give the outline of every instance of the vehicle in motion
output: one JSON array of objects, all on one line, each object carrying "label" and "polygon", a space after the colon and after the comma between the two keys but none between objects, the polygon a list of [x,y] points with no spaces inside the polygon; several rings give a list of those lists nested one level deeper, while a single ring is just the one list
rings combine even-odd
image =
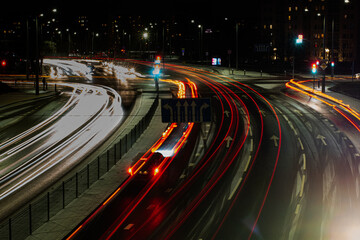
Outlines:
[{"label": "vehicle in motion", "polygon": [[161,166],[164,159],[165,159],[162,154],[158,152],[153,152],[155,153],[151,153],[149,157],[142,157],[128,168],[128,173],[132,176],[136,174],[141,177],[144,178],[149,178],[156,175],[160,170],[160,166]]}]

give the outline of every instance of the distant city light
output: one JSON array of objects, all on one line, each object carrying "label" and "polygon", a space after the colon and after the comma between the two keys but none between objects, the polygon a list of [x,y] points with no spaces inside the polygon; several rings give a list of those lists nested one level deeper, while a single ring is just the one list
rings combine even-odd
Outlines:
[{"label": "distant city light", "polygon": [[299,37],[296,39],[296,44],[302,44],[303,42],[303,35],[301,34],[297,36]]},{"label": "distant city light", "polygon": [[212,58],[212,65],[215,66],[220,66],[221,64],[221,58]]}]

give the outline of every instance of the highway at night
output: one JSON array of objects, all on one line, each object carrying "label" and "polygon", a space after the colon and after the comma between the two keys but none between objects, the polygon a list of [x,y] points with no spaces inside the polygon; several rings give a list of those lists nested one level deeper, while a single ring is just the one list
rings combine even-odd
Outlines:
[{"label": "highway at night", "polygon": [[302,1],[288,0],[218,1],[113,1],[85,2],[62,0],[58,1],[10,1],[2,6],[0,17],[0,240],[71,240],[96,239],[123,240],[356,240],[360,238],[360,0],[316,0]]},{"label": "highway at night", "polygon": [[[357,203],[359,188],[358,154],[355,147],[360,144],[356,141],[359,133],[359,113],[327,95],[312,91],[312,82],[288,82],[274,78],[235,81],[227,76],[196,68],[166,63],[165,78],[160,80],[160,86],[171,85],[177,89],[176,98],[212,98],[212,123],[174,123],[165,128],[162,136],[143,156],[139,156],[126,169],[127,178],[114,192],[67,235],[67,239],[86,239],[91,236],[97,239],[286,239],[320,239],[323,235],[327,239],[344,234],[356,235],[357,212],[359,207]],[[130,61],[139,65],[153,66],[150,62]]]}]

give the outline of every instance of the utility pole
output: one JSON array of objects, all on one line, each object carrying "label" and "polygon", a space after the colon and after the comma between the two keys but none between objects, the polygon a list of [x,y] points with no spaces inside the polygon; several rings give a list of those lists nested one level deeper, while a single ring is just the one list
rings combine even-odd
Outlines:
[{"label": "utility pole", "polygon": [[239,56],[238,51],[239,51],[238,46],[239,48],[238,43],[239,45],[238,40],[238,25],[240,24],[236,23],[236,69],[238,69],[238,56],[239,58],[238,54]]},{"label": "utility pole", "polygon": [[[335,62],[334,61],[334,19],[332,19],[332,43],[331,58],[331,63]],[[331,66],[331,77],[334,77],[334,66]]]},{"label": "utility pole", "polygon": [[[324,14],[323,25],[323,60],[325,64],[326,62],[326,50],[325,46],[326,40],[325,41],[326,37],[326,17]],[[325,69],[323,69],[323,73],[322,86],[322,93],[325,93],[325,83],[326,73]]]},{"label": "utility pole", "polygon": [[26,23],[26,79],[29,80],[29,76],[30,74],[29,75],[30,61],[30,45],[29,40],[30,42],[29,31],[29,18],[27,18]]},{"label": "utility pole", "polygon": [[36,40],[35,47],[35,53],[36,59],[35,68],[36,80],[35,84],[36,88],[35,91],[36,95],[39,95],[39,46],[38,25],[38,18],[36,15],[35,22],[36,36],[35,42]]}]

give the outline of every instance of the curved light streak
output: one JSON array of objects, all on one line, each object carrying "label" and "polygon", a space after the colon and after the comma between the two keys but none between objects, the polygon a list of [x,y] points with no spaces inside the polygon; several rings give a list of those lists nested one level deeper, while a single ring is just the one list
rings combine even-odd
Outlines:
[{"label": "curved light streak", "polygon": [[[360,132],[360,128],[358,124],[351,119],[342,111],[334,104],[330,102],[333,102],[337,104],[344,110],[349,113],[349,114],[355,118],[360,121],[360,115],[357,111],[352,108],[348,104],[344,104],[342,100],[333,97],[321,92],[308,87],[302,84],[303,83],[311,81],[312,80],[308,80],[296,82],[297,81],[291,80],[285,84],[287,88],[294,90],[308,96],[318,100],[323,103],[331,107],[340,114],[359,132]],[[328,100],[330,101],[325,101]]]},{"label": "curved light streak", "polygon": [[[121,97],[116,91],[107,87],[91,86],[84,84],[64,84],[61,85],[73,88],[70,99],[57,113],[29,130],[11,139],[0,146],[0,162],[3,162],[16,160],[1,171],[3,175],[0,179],[1,184],[0,189],[0,200],[8,196],[59,164],[65,161],[69,163],[76,162],[97,146],[119,126],[124,116],[121,104]],[[27,153],[25,156],[23,152]]]},{"label": "curved light streak", "polygon": [[[180,139],[178,139],[172,150],[167,150],[175,153],[170,157],[165,157],[157,169],[156,179],[150,183],[151,185],[147,186],[145,191],[139,194],[139,199],[135,199],[132,203],[128,205],[128,208],[124,210],[124,214],[118,217],[116,221],[108,228],[109,230],[101,237],[108,239],[114,234],[121,225],[141,202],[157,182],[157,181],[162,174],[167,168],[175,157],[178,151],[185,143],[194,125],[193,123],[188,123]],[[126,181],[125,180],[122,184],[109,198],[104,201],[102,205],[98,208],[79,226],[70,235],[67,239],[71,239],[87,224],[94,218],[99,211],[115,197],[118,192],[122,189],[131,181],[133,176],[139,171],[144,164],[146,160],[155,152],[161,152],[157,150],[161,147],[161,146],[167,139],[171,137],[171,133],[178,127],[178,123],[172,123],[163,134],[163,135],[133,166],[140,163],[140,167],[134,170],[131,168],[127,169],[130,176]],[[183,98],[186,96],[185,85],[182,81],[177,81],[171,82],[179,86],[178,97]],[[197,92],[193,89],[195,85],[190,82],[186,84],[188,84],[190,88],[192,98],[193,97],[197,97]]]}]

